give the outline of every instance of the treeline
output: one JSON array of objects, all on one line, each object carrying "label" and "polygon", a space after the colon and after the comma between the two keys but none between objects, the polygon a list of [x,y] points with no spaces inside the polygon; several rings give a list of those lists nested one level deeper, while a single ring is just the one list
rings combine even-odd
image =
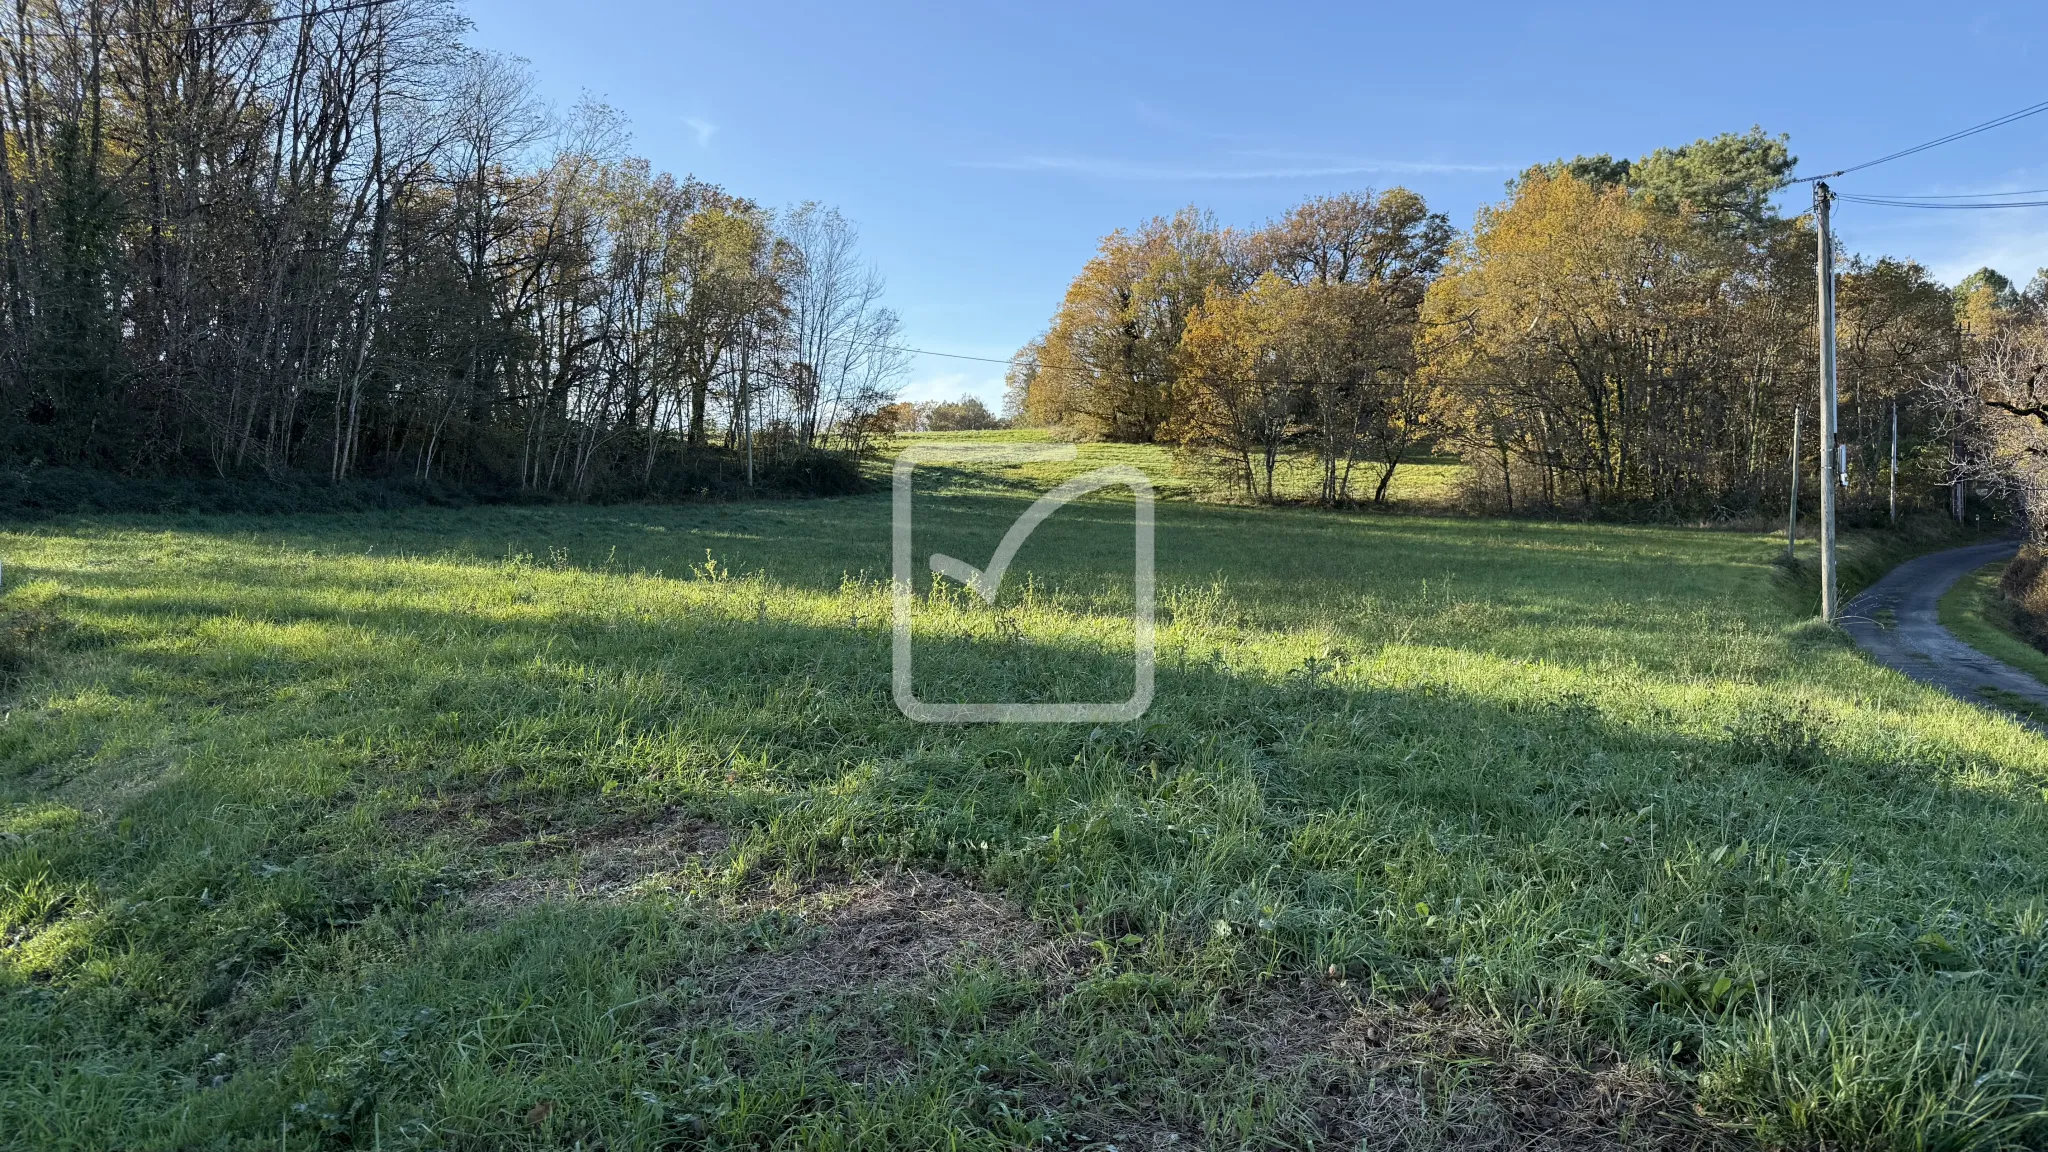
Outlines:
[{"label": "treeline", "polygon": [[983,431],[1009,427],[1009,421],[993,412],[978,397],[968,394],[952,401],[898,402],[890,405],[878,413],[874,422],[878,429],[893,433],[964,431]]},{"label": "treeline", "polygon": [[[1321,465],[1320,501],[1384,500],[1394,471],[1417,450],[1457,451],[1471,467],[1474,498],[1499,508],[1649,505],[1694,515],[1780,509],[1788,485],[1794,410],[1803,408],[1811,448],[1818,400],[1816,244],[1810,215],[1782,216],[1772,202],[1795,164],[1784,139],[1752,129],[1625,161],[1597,155],[1530,168],[1461,235],[1407,189],[1310,199],[1267,227],[1241,233],[1194,209],[1109,237],[1071,285],[1047,332],[1016,356],[1008,403],[1017,418],[1082,437],[1174,443],[1235,473],[1248,497],[1273,499],[1276,462],[1284,453],[1311,452]],[[1960,364],[1991,296],[2027,298],[1988,270],[1951,289],[1909,259],[1849,259],[1837,270],[1842,438],[1850,446],[1850,505],[1874,509],[1886,500],[1893,406],[1900,422],[1903,490],[1923,502],[1957,477],[1957,443],[1931,383]]]},{"label": "treeline", "polygon": [[2009,575],[2004,589],[2026,632],[2048,635],[2048,582],[2042,549],[2048,545],[2048,400],[2042,377],[2048,366],[2048,270],[2042,270],[2023,292],[1997,272],[1985,268],[1967,278],[1957,292],[1967,334],[1961,364],[1931,377],[1929,389],[1952,444],[1952,470],[1964,488],[2006,501],[2021,514],[2031,546]]},{"label": "treeline", "polygon": [[665,175],[627,154],[621,117],[592,102],[560,115],[542,105],[522,64],[464,48],[461,22],[442,0],[334,4],[308,0],[21,0],[0,14],[0,333],[0,450],[8,461],[158,475],[407,477],[548,493],[680,493],[779,469],[815,472],[821,451],[856,447],[894,391],[897,323],[844,218],[814,203],[777,213],[708,183]]}]

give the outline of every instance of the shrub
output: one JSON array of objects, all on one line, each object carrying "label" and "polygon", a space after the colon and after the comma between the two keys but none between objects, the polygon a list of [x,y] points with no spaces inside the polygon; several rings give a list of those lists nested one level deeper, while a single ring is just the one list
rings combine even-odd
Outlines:
[{"label": "shrub", "polygon": [[2005,570],[1999,582],[1999,589],[2010,615],[2010,621],[2016,631],[2036,647],[2048,652],[2048,552],[2031,545],[2022,549]]}]

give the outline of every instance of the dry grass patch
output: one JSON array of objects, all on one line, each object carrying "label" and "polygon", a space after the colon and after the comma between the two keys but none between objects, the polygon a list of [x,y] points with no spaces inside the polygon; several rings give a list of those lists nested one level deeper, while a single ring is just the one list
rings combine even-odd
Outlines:
[{"label": "dry grass patch", "polygon": [[1332,1076],[1312,1106],[1333,1138],[1374,1148],[1546,1149],[1694,1149],[1746,1147],[1704,1127],[1695,1117],[1681,1086],[1647,1067],[1611,1058],[1589,1066],[1513,1042],[1503,1024],[1435,997],[1399,1004],[1363,1003],[1326,1039],[1317,1063]]},{"label": "dry grass patch", "polygon": [[[1668,1152],[1754,1147],[1710,1128],[1695,1117],[1683,1087],[1647,1068],[1611,1059],[1589,1066],[1518,1042],[1504,1025],[1437,996],[1396,1003],[1361,999],[1348,984],[1305,980],[1215,1002],[1208,1024],[1182,1043],[1194,1058],[1219,1057],[1230,1065],[1224,1080],[1285,1103],[1274,1127],[1313,1136],[1315,1147],[1405,1150]],[[1145,1099],[1096,1101],[1083,1128],[1097,1138],[1087,1147],[1149,1152],[1228,1145],[1190,1120],[1186,1102]]]},{"label": "dry grass patch", "polygon": [[[1648,1067],[1613,1056],[1589,1066],[1517,1043],[1506,1026],[1437,995],[1396,1003],[1362,999],[1350,983],[1306,979],[1240,996],[1222,995],[1189,1049],[1219,1056],[1242,1076],[1297,1098],[1301,1126],[1342,1147],[1485,1150],[1697,1150],[1748,1146],[1698,1121],[1682,1087]],[[940,873],[913,870],[819,879],[786,896],[762,889],[728,907],[727,916],[782,919],[767,941],[696,974],[688,1009],[665,1027],[712,1022],[741,1031],[817,1031],[831,1036],[836,1068],[850,1082],[877,1083],[906,1075],[921,1055],[898,1042],[883,1024],[897,999],[925,998],[963,970],[986,969],[1031,992],[1000,1015],[1057,1018],[1080,982],[1105,972],[1106,956],[1083,937],[1054,937],[1017,902]],[[698,868],[729,845],[729,835],[715,827],[671,811],[655,817],[545,839],[570,866],[547,876],[513,876],[472,893],[471,903],[501,914],[550,900],[617,900],[655,879]],[[1090,1146],[1148,1150],[1205,1146],[1205,1136],[1148,1099],[1099,1110],[1082,1106],[1083,1130],[1106,1135]],[[1028,1097],[1065,1112],[1078,1102],[1047,1084],[1020,1084]],[[1053,1065],[1065,1056],[1051,1047],[1038,1055]]]},{"label": "dry grass patch", "polygon": [[672,810],[648,818],[629,820],[596,828],[542,835],[535,847],[547,865],[545,872],[519,872],[474,890],[468,898],[471,905],[499,913],[515,911],[548,900],[611,900],[621,898],[654,878],[698,871],[730,845],[729,833],[706,821]]},{"label": "dry grass patch", "polygon": [[931,872],[909,871],[815,885],[779,908],[813,929],[794,949],[748,953],[714,977],[706,1007],[742,1026],[791,1023],[850,994],[865,996],[905,989],[940,977],[955,967],[987,964],[1011,974],[1031,977],[1050,991],[1064,987],[1087,963],[1085,945],[1056,942],[1013,901],[979,891],[956,879]]}]

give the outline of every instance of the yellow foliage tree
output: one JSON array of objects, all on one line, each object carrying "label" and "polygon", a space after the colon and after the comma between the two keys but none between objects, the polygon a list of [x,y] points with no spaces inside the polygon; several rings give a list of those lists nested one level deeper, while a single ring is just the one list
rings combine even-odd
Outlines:
[{"label": "yellow foliage tree", "polygon": [[1212,287],[1200,306],[1188,317],[1178,351],[1181,386],[1173,416],[1162,428],[1162,438],[1228,462],[1250,498],[1274,499],[1274,470],[1292,432],[1298,404],[1296,378],[1301,293],[1269,272],[1243,293]]},{"label": "yellow foliage tree", "polygon": [[1463,405],[1473,428],[1483,428],[1503,453],[1512,451],[1539,462],[1549,498],[1564,484],[1589,503],[1627,497],[1668,498],[1688,471],[1675,456],[1697,448],[1666,434],[1699,418],[1706,393],[1690,386],[1713,375],[1726,351],[1714,340],[1727,317],[1736,244],[1687,227],[1684,219],[1645,207],[1620,186],[1600,187],[1566,173],[1535,172],[1523,178],[1510,201],[1482,212],[1471,237],[1431,288],[1423,310],[1433,379],[1477,390]]}]

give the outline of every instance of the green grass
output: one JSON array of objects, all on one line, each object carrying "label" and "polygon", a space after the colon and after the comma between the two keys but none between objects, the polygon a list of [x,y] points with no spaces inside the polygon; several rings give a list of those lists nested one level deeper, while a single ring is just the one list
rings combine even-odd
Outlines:
[{"label": "green grass", "polygon": [[2000,560],[1962,578],[1942,598],[1938,606],[1939,621],[1958,637],[1978,650],[2048,681],[2048,655],[2035,648],[2012,629],[2009,610],[1999,589],[1999,581],[2007,562]]},{"label": "green grass", "polygon": [[[1161,504],[1158,697],[1142,722],[1102,726],[917,726],[890,703],[887,496],[827,501],[673,508],[405,510],[330,517],[65,521],[0,533],[8,580],[0,616],[0,1143],[32,1148],[570,1148],[1450,1147],[1513,1144],[1552,1130],[1562,1146],[2040,1147],[2048,1138],[2048,743],[1879,668],[1804,618],[1805,590],[1775,574],[1770,535]],[[990,609],[939,587],[917,603],[920,690],[937,698],[1111,698],[1129,689],[1130,501],[1103,496],[1045,523]],[[979,562],[1055,469],[929,475],[917,547]],[[1137,450],[1086,446],[1076,468]]]}]

